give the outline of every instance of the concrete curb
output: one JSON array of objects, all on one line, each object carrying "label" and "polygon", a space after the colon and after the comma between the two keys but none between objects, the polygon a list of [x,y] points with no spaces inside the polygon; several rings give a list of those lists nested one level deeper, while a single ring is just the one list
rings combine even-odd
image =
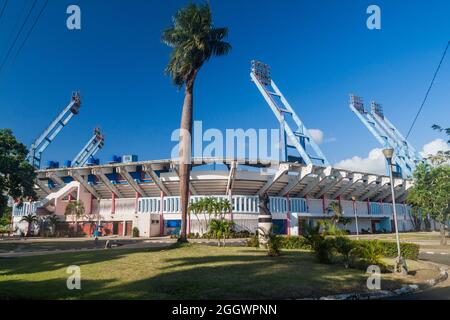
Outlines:
[{"label": "concrete curb", "polygon": [[380,290],[372,292],[353,293],[332,295],[319,298],[319,300],[370,300],[381,299],[400,296],[421,292],[434,286],[448,278],[448,271],[447,273],[448,266],[445,266],[430,262],[426,262],[430,264],[436,266],[439,270],[439,274],[437,277],[427,280],[423,283],[419,285],[415,284],[410,284],[404,285],[400,288],[393,290]]}]

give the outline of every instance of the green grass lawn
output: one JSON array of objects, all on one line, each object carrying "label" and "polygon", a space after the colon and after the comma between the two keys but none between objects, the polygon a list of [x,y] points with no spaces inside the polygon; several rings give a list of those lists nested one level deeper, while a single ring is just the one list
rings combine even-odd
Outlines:
[{"label": "green grass lawn", "polygon": [[[94,239],[80,240],[73,240],[67,241],[63,240],[43,241],[28,240],[14,241],[0,241],[0,253],[9,252],[13,251],[16,252],[29,252],[33,251],[54,250],[86,249],[101,248],[105,246],[106,240],[99,239],[96,247]],[[125,244],[134,243],[139,241],[137,240],[118,240],[118,242]],[[112,239],[109,241],[113,242],[116,240]]]},{"label": "green grass lawn", "polygon": [[[229,247],[221,248],[198,245],[189,245],[181,247],[174,246],[166,249],[116,249],[53,254],[18,258],[0,259],[0,298],[65,299],[243,299],[247,298],[260,299],[285,299],[318,296],[356,290],[361,292],[365,288],[367,276],[362,271],[346,269],[338,265],[326,265],[317,263],[312,253],[298,250],[284,250],[282,256],[274,258],[266,256],[263,250],[244,247]],[[81,269],[81,290],[67,290],[66,285],[66,268],[70,265],[79,265]],[[400,279],[383,279],[383,288],[399,286]]]}]

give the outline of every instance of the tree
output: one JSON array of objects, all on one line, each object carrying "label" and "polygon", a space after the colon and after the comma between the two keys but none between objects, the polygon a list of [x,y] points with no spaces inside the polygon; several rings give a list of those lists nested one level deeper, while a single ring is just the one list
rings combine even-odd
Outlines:
[{"label": "tree", "polygon": [[[450,150],[440,150],[434,155],[427,155],[427,158],[431,163],[432,164],[436,166],[446,163],[448,164],[450,160]],[[445,132],[447,136],[447,139],[450,135],[450,128],[443,128],[440,126],[435,124],[431,127],[435,130],[441,132]],[[450,143],[450,139],[448,139],[446,143]]]},{"label": "tree", "polygon": [[203,213],[206,224],[207,225],[209,234],[218,240],[220,246],[220,239],[224,240],[231,234],[234,224],[230,221],[225,220],[225,214],[232,210],[232,205],[228,200],[224,199],[219,199],[212,197],[203,198],[196,202],[190,203],[188,210],[196,216],[198,222],[202,232],[203,233],[202,223],[199,218],[199,214]]},{"label": "tree", "polygon": [[79,218],[84,216],[85,214],[85,210],[83,202],[77,200],[75,201],[69,202],[65,210],[65,215],[67,216],[71,216],[74,218],[75,224],[75,233],[77,233],[78,224],[78,220]]},{"label": "tree", "polygon": [[173,26],[163,31],[162,36],[162,42],[172,48],[170,59],[166,69],[166,74],[170,75],[174,83],[179,89],[185,86],[185,94],[180,127],[179,164],[181,208],[182,213],[181,230],[179,241],[183,242],[187,241],[186,235],[189,191],[189,184],[191,165],[191,146],[194,84],[199,71],[205,62],[214,56],[221,56],[227,54],[231,48],[230,44],[222,40],[228,35],[228,28],[215,28],[213,24],[211,12],[209,4],[201,5],[191,4],[186,7],[177,11],[173,18]]},{"label": "tree", "polygon": [[30,214],[27,215],[22,217],[23,218],[19,221],[22,222],[27,222],[28,224],[27,232],[26,236],[30,236],[31,234],[31,230],[33,225],[37,223],[38,223],[38,219],[36,215]]},{"label": "tree", "polygon": [[416,168],[414,175],[414,185],[408,195],[407,201],[412,207],[421,212],[424,218],[428,215],[433,219],[440,223],[441,233],[441,245],[447,245],[445,230],[445,225],[448,220],[450,211],[449,207],[450,201],[450,167],[448,164],[444,164],[437,166],[432,166],[428,164],[421,163]]},{"label": "tree", "polygon": [[27,198],[36,199],[36,194],[33,188],[36,175],[35,172],[34,167],[28,163],[26,159],[28,151],[25,145],[17,141],[10,129],[0,129],[0,216],[2,216],[7,207],[8,199],[8,195],[20,203]]},{"label": "tree", "polygon": [[47,220],[51,227],[51,232],[53,236],[55,233],[57,224],[60,222],[58,216],[54,214],[47,216]]}]

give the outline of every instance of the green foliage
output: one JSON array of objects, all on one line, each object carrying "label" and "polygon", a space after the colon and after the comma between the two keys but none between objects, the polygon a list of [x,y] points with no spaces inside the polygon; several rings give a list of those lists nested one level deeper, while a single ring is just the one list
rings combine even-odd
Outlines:
[{"label": "green foliage", "polygon": [[347,233],[346,232],[340,229],[336,224],[326,220],[320,220],[319,223],[322,229],[322,233],[323,235],[338,236],[344,235]]},{"label": "green foliage", "polygon": [[441,243],[446,244],[444,225],[448,220],[450,211],[449,205],[450,203],[450,167],[448,164],[444,164],[437,166],[432,166],[425,163],[420,163],[414,172],[414,185],[411,189],[408,194],[407,202],[418,212],[422,214],[424,218],[429,214],[431,218],[435,220],[441,224]]},{"label": "green foliage", "polygon": [[0,227],[3,227],[8,226],[11,224],[12,218],[11,208],[10,207],[6,207],[8,208],[5,208],[5,212],[2,217],[1,215],[0,218]]},{"label": "green foliage", "polygon": [[34,167],[27,162],[26,158],[28,151],[24,144],[17,141],[10,129],[0,129],[0,216],[3,215],[7,207],[8,195],[20,202],[27,198],[35,199],[36,195],[33,188],[36,175],[35,172]]},{"label": "green foliage", "polygon": [[335,243],[334,244],[336,251],[338,254],[342,255],[345,267],[348,268],[349,264],[350,266],[351,259],[350,255],[355,246],[354,242],[347,237],[341,236],[334,238]]},{"label": "green foliage", "polygon": [[65,214],[67,216],[71,216],[75,217],[76,220],[81,217],[85,215],[85,210],[83,202],[76,200],[78,201],[73,201],[69,202],[67,206],[66,205]]},{"label": "green foliage", "polygon": [[310,246],[315,253],[318,259],[322,263],[331,263],[334,247],[332,238],[326,238],[320,231],[321,227],[321,223],[318,223],[316,226],[312,227],[305,225],[305,232],[304,237],[306,245]]},{"label": "green foliage", "polygon": [[367,265],[383,265],[381,259],[383,255],[383,250],[382,246],[379,241],[375,240],[370,241],[359,242],[351,252],[352,256],[354,256]]},{"label": "green foliage", "polygon": [[300,236],[284,236],[282,237],[281,238],[281,248],[288,249],[302,249],[309,250],[311,249],[311,245],[306,241],[304,237]]},{"label": "green foliage", "polygon": [[204,63],[212,57],[226,55],[231,49],[231,45],[223,40],[228,34],[228,28],[218,28],[214,27],[210,8],[209,4],[201,5],[191,3],[187,6],[177,11],[173,18],[173,26],[163,31],[161,39],[163,43],[172,48],[170,59],[165,72],[172,77],[173,83],[180,88],[185,84],[194,79],[198,71]]},{"label": "green foliage", "polygon": [[317,257],[319,262],[323,263],[328,264],[332,263],[333,256],[335,248],[335,245],[334,238],[321,238],[316,244],[315,250],[316,256]]},{"label": "green foliage", "polygon": [[134,237],[138,237],[140,236],[139,229],[137,227],[133,227],[132,232],[132,236]]},{"label": "green foliage", "polygon": [[31,231],[34,224],[38,223],[39,220],[38,220],[37,216],[32,214],[28,214],[28,215],[23,216],[20,221],[21,222],[27,222],[28,224],[27,234],[25,235],[29,236],[31,235]]},{"label": "green foliage", "polygon": [[261,244],[260,238],[259,238],[258,239],[258,246],[263,245],[267,250],[268,257],[269,256],[279,256],[281,252],[282,242],[282,237],[274,233],[273,234],[273,229],[268,230],[268,231],[262,228],[259,228],[258,231],[259,237],[260,237],[264,240]]},{"label": "green foliage", "polygon": [[248,240],[247,238],[247,243],[246,241],[248,247],[252,247],[259,248],[259,238],[257,234],[252,235]]},{"label": "green foliage", "polygon": [[[367,240],[353,240],[352,242],[358,247],[370,246],[373,242],[377,242],[377,246],[378,246],[380,250],[380,254],[385,257],[392,258],[397,257],[397,246],[395,241],[389,241]],[[402,256],[406,259],[414,260],[418,260],[420,246],[416,244],[412,243],[400,243],[400,248]]]},{"label": "green foliage", "polygon": [[214,238],[218,240],[218,244],[220,247],[220,241],[223,240],[223,244],[225,245],[225,239],[229,238],[232,232],[234,226],[234,222],[232,221],[227,220],[223,219],[212,219],[209,224],[209,229],[208,233]]},{"label": "green foliage", "polygon": [[267,241],[266,246],[268,251],[268,255],[273,257],[275,256],[279,256],[281,252],[282,243],[281,239],[282,237],[278,235],[273,233],[269,233],[267,237]]}]

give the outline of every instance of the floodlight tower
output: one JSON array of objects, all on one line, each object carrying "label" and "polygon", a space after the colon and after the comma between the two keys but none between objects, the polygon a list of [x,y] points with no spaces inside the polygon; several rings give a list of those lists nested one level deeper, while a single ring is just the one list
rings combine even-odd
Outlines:
[{"label": "floodlight tower", "polygon": [[81,104],[80,96],[79,92],[73,92],[72,94],[71,101],[63,110],[50,124],[45,130],[33,143],[30,148],[27,158],[30,164],[39,169],[41,164],[42,153],[48,146],[56,137],[64,126],[65,127],[74,115],[78,114],[79,109]]},{"label": "floodlight tower", "polygon": [[81,151],[78,154],[71,162],[71,166],[74,167],[79,167],[84,166],[90,157],[93,156],[103,147],[104,143],[104,137],[99,128],[95,128],[93,136],[91,138]]},{"label": "floodlight tower", "polygon": [[394,165],[394,170],[393,174],[398,177],[411,178],[414,170],[417,164],[423,161],[423,159],[416,151],[413,147],[385,116],[383,112],[382,106],[374,101],[371,102],[371,110],[366,112],[362,98],[351,94],[350,99],[349,107],[374,136],[383,148],[390,148],[394,149],[395,157],[392,161]]},{"label": "floodlight tower", "polygon": [[[251,62],[251,71],[250,76],[269,106],[272,110],[280,124],[280,151],[281,161],[297,161],[304,164],[316,164],[326,166],[330,164],[316,143],[311,136],[308,130],[285,98],[272,79],[270,73],[270,67],[266,64],[255,60]],[[288,154],[288,148],[294,149],[299,154],[296,156],[292,156]],[[294,131],[289,123],[293,125],[295,129]]]}]

